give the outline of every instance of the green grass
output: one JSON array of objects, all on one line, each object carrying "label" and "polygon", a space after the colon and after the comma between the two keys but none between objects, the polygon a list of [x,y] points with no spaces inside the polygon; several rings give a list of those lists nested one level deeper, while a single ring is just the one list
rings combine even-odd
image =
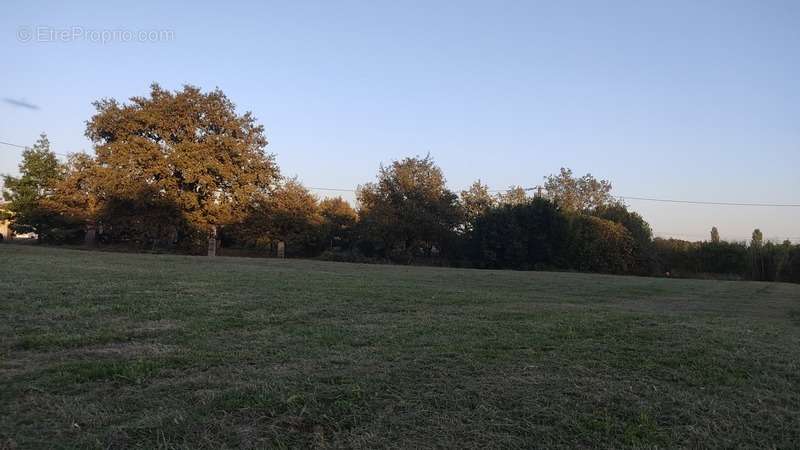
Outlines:
[{"label": "green grass", "polygon": [[451,447],[744,447],[789,448],[800,443],[800,286],[790,284],[660,279],[560,273],[487,271],[348,264],[312,261],[115,254],[0,244],[0,448],[116,448]]}]

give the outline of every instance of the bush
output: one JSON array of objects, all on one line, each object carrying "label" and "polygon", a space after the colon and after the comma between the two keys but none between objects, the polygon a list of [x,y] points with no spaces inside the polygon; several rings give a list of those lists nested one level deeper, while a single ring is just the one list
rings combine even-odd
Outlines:
[{"label": "bush", "polygon": [[633,251],[634,263],[629,272],[640,275],[654,275],[660,272],[653,241],[652,230],[650,226],[643,218],[640,214],[628,210],[626,206],[622,204],[614,204],[604,206],[595,210],[592,215],[621,224],[627,229],[633,240]]},{"label": "bush", "polygon": [[634,249],[635,243],[629,232],[622,224],[592,216],[578,215],[573,218],[570,228],[568,258],[569,264],[572,269],[583,271],[607,273],[629,273],[635,266]]}]

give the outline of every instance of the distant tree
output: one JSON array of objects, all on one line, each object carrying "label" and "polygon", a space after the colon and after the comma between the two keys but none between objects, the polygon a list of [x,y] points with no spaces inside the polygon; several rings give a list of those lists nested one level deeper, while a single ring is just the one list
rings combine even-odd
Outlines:
[{"label": "distant tree", "polygon": [[720,241],[720,235],[718,230],[716,226],[713,226],[710,233],[711,241],[713,243],[719,243]]},{"label": "distant tree", "polygon": [[225,234],[230,236],[238,243],[248,247],[273,249],[278,241],[283,241],[286,246],[286,254],[290,256],[310,256],[316,254],[321,246],[320,228],[322,221],[317,198],[295,178],[283,181],[270,195],[260,195],[253,204],[247,216],[241,223],[226,229]]},{"label": "distant tree", "polygon": [[504,193],[498,194],[497,203],[504,205],[508,205],[513,206],[525,204],[529,200],[527,194],[526,190],[521,186],[512,186]]},{"label": "distant tree", "polygon": [[52,195],[56,185],[64,176],[64,168],[50,148],[50,144],[46,134],[42,133],[32,148],[25,149],[22,154],[22,161],[19,166],[20,177],[4,176],[4,198],[8,202],[4,207],[14,214],[12,228],[19,233],[36,232],[40,240],[47,240],[52,237],[49,233],[53,228],[57,228],[61,218],[51,210],[45,207],[44,201]]},{"label": "distant tree", "polygon": [[655,250],[653,246],[653,235],[651,227],[640,214],[628,210],[624,204],[616,202],[600,207],[592,211],[592,215],[607,220],[618,223],[625,227],[633,240],[633,245],[632,250],[635,263],[629,266],[629,271],[636,274],[645,275],[650,275],[658,272]]},{"label": "distant tree", "polygon": [[654,243],[657,257],[661,264],[664,272],[669,272],[674,276],[703,276],[716,275],[729,279],[734,279],[748,277],[751,264],[748,246],[744,243],[738,242],[692,242],[674,239],[665,239],[655,238]]},{"label": "distant tree", "polygon": [[695,260],[697,267],[696,271],[700,274],[722,274],[728,276],[737,276],[742,277],[746,276],[748,260],[747,255],[747,249],[745,245],[741,243],[720,241],[718,242],[699,242],[694,244],[691,258]]},{"label": "distant tree", "polygon": [[634,253],[635,243],[629,232],[622,224],[592,216],[584,215],[578,215],[573,217],[570,228],[568,258],[569,264],[572,269],[589,272],[614,273],[627,273],[633,271],[636,262]]},{"label": "distant tree", "polygon": [[763,246],[763,233],[759,230],[761,229],[755,229],[752,234],[751,242],[751,246],[757,248],[759,248]]},{"label": "distant tree", "polygon": [[787,258],[785,263],[781,269],[779,276],[779,281],[800,283],[800,245],[790,245],[787,249]]},{"label": "distant tree", "polygon": [[768,278],[767,266],[768,262],[766,259],[767,252],[764,246],[763,235],[760,229],[755,229],[752,234],[749,250],[750,254],[750,277],[754,280],[762,280],[766,281]]},{"label": "distant tree", "polygon": [[543,198],[535,197],[531,201],[518,205],[503,204],[491,209],[477,218],[470,240],[470,255],[476,265],[494,268],[532,269],[537,268],[565,268],[564,250],[568,236],[568,221],[555,203]]},{"label": "distant tree", "polygon": [[496,204],[496,200],[490,193],[487,185],[482,184],[480,180],[476,180],[467,190],[461,191],[460,195],[460,199],[464,212],[465,225],[464,223],[465,232],[473,229],[475,221],[479,217],[485,213]]},{"label": "distant tree", "polygon": [[608,181],[595,179],[590,173],[578,178],[574,177],[571,169],[561,168],[560,173],[545,177],[544,187],[546,196],[560,205],[562,209],[568,212],[584,212],[610,205],[617,202],[611,194],[612,186]]},{"label": "distant tree", "polygon": [[340,197],[322,199],[319,205],[319,210],[322,220],[322,234],[325,245],[329,248],[333,248],[337,247],[342,248],[349,247],[352,242],[352,234],[358,218],[356,211],[349,203]]},{"label": "distant tree", "polygon": [[455,194],[446,188],[444,174],[429,155],[423,158],[416,157],[395,161],[387,167],[381,166],[376,181],[359,187],[357,195],[359,205],[360,229],[365,240],[362,244],[362,250],[377,252],[387,257],[400,257],[409,261],[417,255],[432,255],[446,251],[454,245],[456,229],[461,222],[462,212]]},{"label": "distant tree", "polygon": [[186,223],[201,234],[214,235],[219,227],[242,220],[255,200],[271,191],[280,176],[272,156],[263,152],[267,143],[261,125],[257,125],[251,113],[237,114],[233,103],[219,89],[206,93],[188,84],[181,91],[170,92],[153,83],[149,97],[133,97],[127,105],[112,99],[105,99],[94,103],[97,112],[88,122],[86,134],[95,143],[98,189],[103,197],[129,199],[149,194],[153,199],[138,199],[141,205],[174,205]]}]

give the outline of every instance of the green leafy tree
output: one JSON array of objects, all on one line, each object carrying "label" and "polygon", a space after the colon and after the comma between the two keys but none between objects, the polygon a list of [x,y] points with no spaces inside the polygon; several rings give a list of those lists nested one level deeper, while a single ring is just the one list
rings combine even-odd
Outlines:
[{"label": "green leafy tree", "polygon": [[800,245],[792,245],[789,243],[787,250],[787,260],[781,269],[779,281],[800,283]]},{"label": "green leafy tree", "polygon": [[322,230],[323,240],[325,244],[329,249],[336,248],[347,248],[352,244],[353,232],[358,219],[357,213],[353,207],[346,201],[340,197],[326,198],[319,203],[319,210],[322,220]]},{"label": "green leafy tree", "polygon": [[714,243],[719,243],[720,241],[720,235],[718,230],[716,226],[713,226],[710,233],[711,242]]},{"label": "green leafy tree", "polygon": [[480,180],[476,180],[467,190],[461,191],[460,196],[460,200],[464,213],[464,227],[465,231],[471,231],[474,227],[475,222],[479,217],[483,215],[497,203],[496,198],[489,193],[488,185],[482,184]]},{"label": "green leafy tree", "polygon": [[655,251],[663,272],[669,272],[671,276],[703,276],[716,275],[728,279],[747,278],[750,265],[750,256],[748,252],[748,246],[742,242],[691,242],[683,240],[655,238],[654,243]]},{"label": "green leafy tree", "polygon": [[609,273],[627,273],[632,272],[635,265],[635,243],[626,227],[619,223],[597,217],[585,215],[577,215],[572,220],[570,232],[568,258],[571,268],[579,271]]},{"label": "green leafy tree", "polygon": [[271,192],[279,178],[279,172],[272,156],[263,151],[267,144],[262,126],[257,124],[251,113],[238,114],[232,102],[219,89],[205,93],[193,86],[184,86],[181,91],[170,92],[153,83],[148,97],[134,97],[125,105],[110,98],[93,103],[97,111],[88,123],[86,134],[95,144],[97,193],[104,199],[116,198],[144,205],[170,205],[180,212],[181,219],[200,235],[215,235],[218,228],[242,220],[256,199]]},{"label": "green leafy tree", "polygon": [[763,233],[759,230],[761,229],[755,229],[752,234],[751,242],[751,246],[755,248],[759,248],[763,246],[764,242],[763,239]]},{"label": "green leafy tree", "polygon": [[274,249],[278,241],[283,241],[286,245],[286,256],[310,256],[316,254],[321,246],[321,236],[320,229],[322,222],[317,198],[296,179],[288,179],[278,185],[270,195],[260,195],[252,205],[244,221],[225,230],[225,234],[231,236],[233,241],[246,247]]},{"label": "green leafy tree", "polygon": [[658,272],[658,266],[653,243],[653,234],[650,225],[646,222],[642,216],[635,212],[629,211],[623,203],[614,202],[598,208],[592,212],[594,216],[620,224],[625,227],[633,241],[632,251],[634,263],[628,266],[629,272],[641,275],[650,275]]},{"label": "green leafy tree", "polygon": [[570,169],[562,168],[559,173],[545,177],[544,188],[546,196],[560,205],[562,209],[568,212],[585,212],[617,203],[616,199],[611,195],[612,185],[606,180],[598,180],[589,173],[577,179]]},{"label": "green leafy tree", "polygon": [[54,237],[52,233],[60,224],[61,218],[46,206],[44,201],[53,195],[55,186],[64,176],[64,168],[50,148],[50,144],[46,134],[42,133],[33,147],[23,151],[21,164],[19,166],[20,177],[4,176],[4,198],[8,202],[5,206],[13,215],[13,229],[18,232],[36,232],[40,240],[48,240]]},{"label": "green leafy tree", "polygon": [[387,257],[400,257],[408,261],[419,255],[429,256],[446,251],[454,246],[456,229],[461,222],[462,213],[456,195],[446,188],[444,174],[429,155],[423,158],[416,157],[395,161],[387,167],[381,166],[376,181],[359,187],[357,194],[360,220],[359,228],[366,241],[362,246],[366,253],[377,252]]},{"label": "green leafy tree", "polygon": [[764,246],[763,234],[759,229],[755,229],[752,234],[749,248],[750,256],[750,277],[754,280],[766,280],[768,276],[767,269],[766,253]]},{"label": "green leafy tree", "polygon": [[539,197],[535,197],[530,201],[517,205],[503,204],[491,209],[477,218],[474,229],[470,237],[470,255],[476,265],[493,268],[533,269],[538,268],[566,268],[564,256],[568,235],[568,220],[556,204],[549,200]]}]

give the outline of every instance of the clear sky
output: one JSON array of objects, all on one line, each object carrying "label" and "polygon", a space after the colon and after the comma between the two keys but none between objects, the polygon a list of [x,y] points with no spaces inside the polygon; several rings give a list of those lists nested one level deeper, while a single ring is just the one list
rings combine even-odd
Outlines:
[{"label": "clear sky", "polygon": [[[263,125],[284,175],[297,175],[309,187],[350,188],[373,179],[379,164],[410,155],[430,153],[446,173],[450,187],[457,190],[479,178],[495,190],[514,184],[532,186],[563,166],[612,181],[617,195],[731,202],[800,203],[800,1],[686,1],[574,2],[362,1],[207,2],[125,1],[40,2],[6,0],[0,8],[0,97],[36,105],[38,110],[0,101],[0,141],[31,145],[42,130],[48,132],[55,152],[92,151],[83,133],[94,100],[144,95],[153,80],[173,90],[188,82],[206,89],[222,88],[242,112],[250,109]],[[800,238],[800,208],[768,208],[682,205],[629,201],[652,225],[656,233],[701,240],[715,224],[724,238],[745,239],[756,226],[769,238]],[[156,40],[97,42],[102,32],[165,30],[173,34]],[[21,150],[0,145],[0,172],[15,173]],[[74,37],[52,37],[47,30],[65,30]]]}]

